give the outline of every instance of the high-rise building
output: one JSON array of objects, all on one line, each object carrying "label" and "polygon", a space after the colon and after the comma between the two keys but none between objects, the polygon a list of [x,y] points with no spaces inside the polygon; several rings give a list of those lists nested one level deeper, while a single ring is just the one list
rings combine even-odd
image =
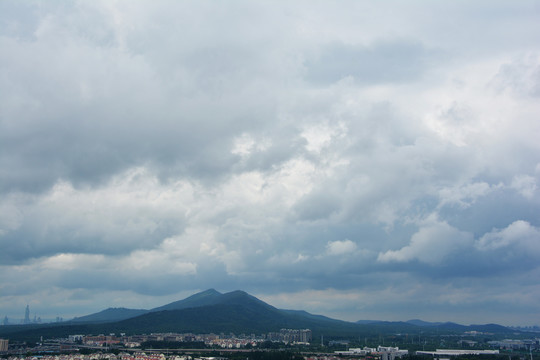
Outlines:
[{"label": "high-rise building", "polygon": [[0,339],[0,352],[7,352],[8,350],[9,340],[7,339]]},{"label": "high-rise building", "polygon": [[25,313],[24,324],[29,324],[30,322],[30,317],[29,319],[30,314],[29,305],[27,305],[26,308]]},{"label": "high-rise building", "polygon": [[288,343],[294,343],[299,342],[308,343],[312,341],[312,333],[310,329],[305,329],[301,330],[297,329],[281,329],[279,334],[279,340]]}]

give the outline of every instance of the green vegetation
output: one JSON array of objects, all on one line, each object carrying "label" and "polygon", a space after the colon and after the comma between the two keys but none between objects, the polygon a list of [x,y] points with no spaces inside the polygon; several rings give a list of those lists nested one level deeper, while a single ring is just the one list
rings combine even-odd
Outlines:
[{"label": "green vegetation", "polygon": [[229,355],[228,358],[232,360],[304,360],[303,356],[299,353],[294,352],[290,351],[254,351],[247,353],[234,353]]},{"label": "green vegetation", "polygon": [[183,342],[171,341],[146,341],[141,344],[141,349],[202,349],[207,348],[204,342],[198,341]]}]

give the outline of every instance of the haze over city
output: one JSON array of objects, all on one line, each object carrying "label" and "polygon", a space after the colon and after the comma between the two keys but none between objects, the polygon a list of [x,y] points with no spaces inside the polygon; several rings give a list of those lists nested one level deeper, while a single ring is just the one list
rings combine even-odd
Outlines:
[{"label": "haze over city", "polygon": [[0,1],[0,318],[22,319],[28,304],[31,317],[70,319],[112,307],[150,309],[212,287],[223,292],[241,289],[278,308],[299,309],[348,321],[364,319],[450,321],[466,324],[538,325],[540,317],[540,21],[540,1],[228,1],[7,1]]}]

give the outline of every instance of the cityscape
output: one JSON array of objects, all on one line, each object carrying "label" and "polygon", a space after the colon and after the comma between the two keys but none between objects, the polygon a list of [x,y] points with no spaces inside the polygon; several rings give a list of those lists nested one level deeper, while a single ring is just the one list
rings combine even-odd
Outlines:
[{"label": "cityscape", "polygon": [[[169,333],[127,336],[123,334],[97,335],[71,335],[67,338],[42,340],[33,347],[28,347],[21,343],[10,344],[7,339],[0,339],[0,356],[10,359],[102,360],[180,360],[203,359],[228,359],[230,355],[238,352],[247,356],[253,352],[286,351],[299,353],[306,360],[374,359],[385,360],[393,360],[404,357],[410,359],[412,355],[408,350],[390,346],[384,346],[356,348],[347,346],[347,350],[331,350],[344,345],[344,341],[331,341],[325,346],[311,347],[312,334],[310,329],[282,329],[278,332],[259,335],[216,334]],[[540,337],[526,340],[516,340],[488,341],[489,349],[478,349],[472,341],[461,341],[468,345],[469,349],[437,349],[433,351],[419,350],[414,352],[415,358],[430,359],[462,357],[489,356],[494,359],[513,358],[518,355],[518,359],[533,359],[538,357],[540,350]]]},{"label": "cityscape", "polygon": [[31,306],[27,305],[24,314],[24,318],[18,319],[9,319],[7,315],[5,315],[2,321],[2,325],[26,324],[38,324],[50,322],[62,322],[63,318],[59,316],[54,319],[48,319],[42,320],[42,318],[35,314],[32,318],[30,315],[30,307]]}]

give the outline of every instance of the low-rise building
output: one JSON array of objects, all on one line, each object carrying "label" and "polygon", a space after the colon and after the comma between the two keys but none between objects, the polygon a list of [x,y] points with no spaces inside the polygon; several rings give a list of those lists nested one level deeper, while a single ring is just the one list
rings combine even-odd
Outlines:
[{"label": "low-rise building", "polygon": [[382,360],[394,360],[395,358],[399,358],[403,356],[408,354],[408,350],[401,350],[397,347],[387,347],[379,346],[376,348],[371,348],[367,347],[361,348],[351,348],[346,351],[335,351],[336,354],[342,355],[353,356],[351,355],[365,356],[371,354],[380,356]]},{"label": "low-rise building", "polygon": [[468,350],[452,349],[436,349],[436,352],[428,351],[417,351],[416,354],[419,355],[430,355],[436,358],[457,356],[464,355],[476,355],[495,354],[499,354],[499,350],[476,350],[472,349]]}]

